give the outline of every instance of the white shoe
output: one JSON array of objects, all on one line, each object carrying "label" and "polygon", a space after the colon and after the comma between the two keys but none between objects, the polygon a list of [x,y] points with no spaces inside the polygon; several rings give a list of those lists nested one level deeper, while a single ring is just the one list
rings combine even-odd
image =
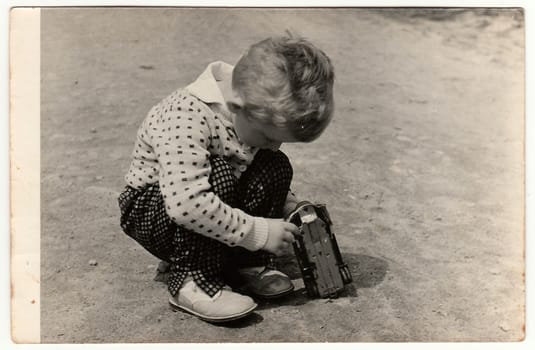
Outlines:
[{"label": "white shoe", "polygon": [[224,322],[238,319],[248,315],[257,307],[257,304],[249,297],[231,291],[229,287],[225,287],[219,291],[212,297],[205,293],[194,281],[191,277],[187,277],[176,296],[170,296],[169,303],[174,307],[190,313],[208,322]]}]

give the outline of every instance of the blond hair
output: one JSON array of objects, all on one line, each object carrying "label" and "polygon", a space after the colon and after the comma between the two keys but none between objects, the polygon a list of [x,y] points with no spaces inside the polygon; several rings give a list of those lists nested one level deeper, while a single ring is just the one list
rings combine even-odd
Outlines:
[{"label": "blond hair", "polygon": [[242,107],[247,115],[262,122],[288,129],[297,140],[306,142],[314,140],[321,134],[331,120],[334,106],[333,95],[334,70],[329,58],[325,53],[303,38],[289,35],[265,39],[251,46],[245,54],[240,58],[233,71],[232,83],[233,89],[237,92],[244,103]]}]

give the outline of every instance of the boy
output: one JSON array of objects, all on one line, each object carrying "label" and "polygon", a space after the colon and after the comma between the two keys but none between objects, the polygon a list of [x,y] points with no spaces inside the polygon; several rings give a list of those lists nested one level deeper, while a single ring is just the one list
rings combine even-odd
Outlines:
[{"label": "boy", "polygon": [[244,317],[257,307],[253,299],[229,288],[226,284],[232,284],[245,294],[267,298],[275,298],[291,292],[294,287],[288,277],[268,264],[271,253],[280,256],[289,248],[299,230],[295,225],[282,221],[283,216],[295,207],[297,200],[290,190],[292,169],[287,157],[278,150],[282,142],[308,142],[318,137],[330,122],[333,109],[333,68],[328,57],[308,41],[290,36],[267,38],[251,46],[234,67],[222,62],[211,63],[194,83],[176,91],[151,109],[138,131],[131,166],[125,178],[128,185],[119,198],[122,229],[152,254],[169,263],[170,271],[168,282],[170,304],[210,322],[222,322]]}]

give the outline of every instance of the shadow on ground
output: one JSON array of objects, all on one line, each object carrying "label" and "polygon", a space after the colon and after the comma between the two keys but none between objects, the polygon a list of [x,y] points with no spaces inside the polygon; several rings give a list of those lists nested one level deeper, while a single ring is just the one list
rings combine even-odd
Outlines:
[{"label": "shadow on ground", "polygon": [[[385,260],[375,257],[359,254],[344,254],[343,259],[348,266],[352,274],[353,282],[345,286],[345,289],[338,296],[338,298],[354,298],[358,297],[358,289],[365,288],[372,288],[380,284],[384,279],[388,270],[388,264]],[[257,311],[275,308],[279,308],[282,306],[302,306],[314,300],[308,297],[304,286],[300,283],[301,287],[296,289],[294,292],[284,297],[273,300],[260,300]],[[297,262],[293,256],[286,256],[277,260],[277,267],[288,275],[294,281],[301,279],[301,274]],[[250,317],[224,324],[220,324],[219,326],[234,328],[242,328],[251,326],[263,322],[263,317],[255,312]]]},{"label": "shadow on ground", "polygon": [[[345,290],[340,295],[342,298],[347,296],[356,297],[358,288],[371,288],[381,283],[384,279],[388,269],[388,264],[385,260],[375,257],[359,254],[343,254],[343,261],[347,264],[352,275],[353,282],[346,286]],[[285,256],[278,259],[277,263],[277,267],[286,274],[293,280],[302,278],[296,258],[292,256]],[[303,289],[296,290],[294,294],[304,291],[304,287]]]},{"label": "shadow on ground", "polygon": [[[375,257],[359,254],[344,254],[343,258],[352,274],[353,282],[345,286],[345,289],[339,294],[338,298],[351,297],[358,297],[357,291],[361,288],[372,288],[383,282],[388,270],[388,264],[385,260]],[[301,283],[301,287],[294,290],[294,292],[286,296],[272,301],[268,300],[260,301],[259,310],[266,309],[283,305],[290,306],[304,305],[312,299],[307,296],[305,288]],[[277,268],[285,273],[294,281],[302,278],[297,261],[294,256],[288,255],[277,259],[276,264]],[[162,273],[157,270],[155,281],[167,283],[167,273]],[[225,324],[237,327],[246,326],[242,320]],[[261,322],[263,320],[249,316],[249,324]]]},{"label": "shadow on ground", "polygon": [[[359,254],[343,254],[344,261],[348,266],[352,274],[353,282],[347,285],[344,290],[338,296],[338,298],[354,298],[358,297],[358,289],[363,288],[372,288],[380,284],[384,279],[388,270],[388,264],[385,260],[375,257]],[[276,263],[278,268],[287,274],[299,287],[293,293],[275,300],[257,300],[259,305],[256,311],[266,310],[283,306],[299,306],[304,305],[315,300],[308,297],[305,289],[302,283],[300,283],[301,275],[296,258],[289,255],[277,259]],[[220,327],[238,329],[250,327],[263,322],[265,318],[256,312],[247,317],[233,321],[221,323],[212,323],[213,326]],[[166,282],[166,275],[158,272],[154,280],[164,283]]]}]

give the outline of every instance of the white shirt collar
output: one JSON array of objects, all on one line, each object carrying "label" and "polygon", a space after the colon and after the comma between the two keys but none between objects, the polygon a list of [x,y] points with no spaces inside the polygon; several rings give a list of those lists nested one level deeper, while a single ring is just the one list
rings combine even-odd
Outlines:
[{"label": "white shirt collar", "polygon": [[231,77],[234,67],[231,65],[221,61],[215,61],[217,62],[210,63],[194,82],[187,86],[186,88],[190,93],[206,103],[218,103],[226,110],[227,108],[225,100],[217,83],[217,81],[223,80],[224,77]]}]

